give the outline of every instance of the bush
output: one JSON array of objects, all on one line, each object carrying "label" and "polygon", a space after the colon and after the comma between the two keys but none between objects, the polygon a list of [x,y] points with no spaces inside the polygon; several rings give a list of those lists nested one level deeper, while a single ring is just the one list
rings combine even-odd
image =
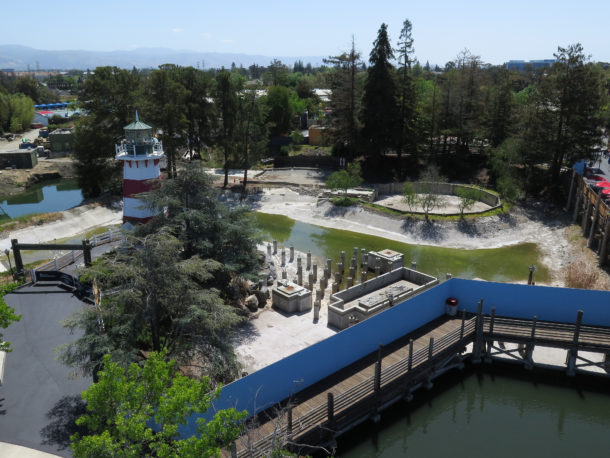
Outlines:
[{"label": "bush", "polygon": [[582,289],[596,289],[600,275],[599,271],[594,266],[582,259],[580,259],[571,263],[564,271],[564,278],[566,287]]}]

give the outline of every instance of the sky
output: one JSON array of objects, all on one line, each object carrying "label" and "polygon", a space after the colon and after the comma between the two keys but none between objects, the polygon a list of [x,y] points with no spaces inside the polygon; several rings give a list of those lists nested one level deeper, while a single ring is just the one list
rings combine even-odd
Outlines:
[{"label": "sky", "polygon": [[386,22],[392,45],[396,45],[404,19],[412,21],[415,53],[420,62],[442,65],[466,49],[487,63],[500,64],[512,59],[537,59],[552,58],[558,47],[580,42],[594,61],[610,61],[610,0],[594,0],[510,0],[418,0],[327,0],[323,1],[229,0],[146,0],[63,0],[59,2],[32,0],[25,2],[0,0],[0,44],[15,44],[50,50],[93,50],[100,51],[127,50],[143,47],[158,47],[208,52],[256,54],[281,58],[281,56],[331,56],[349,50],[353,35],[357,49],[366,61],[381,24]]}]

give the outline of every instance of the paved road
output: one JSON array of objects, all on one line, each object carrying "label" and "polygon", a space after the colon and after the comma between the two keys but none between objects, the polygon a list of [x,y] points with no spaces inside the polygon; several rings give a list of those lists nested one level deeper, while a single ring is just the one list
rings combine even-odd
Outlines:
[{"label": "paved road", "polygon": [[[69,331],[61,326],[61,322],[83,306],[82,302],[71,293],[56,286],[27,286],[12,294],[5,296],[6,302],[22,316],[21,321],[10,326],[3,332],[4,338],[11,342],[14,351],[6,355],[3,382],[0,388],[0,441],[32,448],[62,456],[71,456],[68,449],[61,450],[57,442],[66,437],[65,422],[72,420],[69,414],[81,391],[88,389],[92,379],[83,377],[56,361],[54,350],[58,345],[74,340],[78,335],[70,335]],[[58,414],[51,419],[46,415],[55,407]],[[0,457],[5,455],[0,443]]]}]

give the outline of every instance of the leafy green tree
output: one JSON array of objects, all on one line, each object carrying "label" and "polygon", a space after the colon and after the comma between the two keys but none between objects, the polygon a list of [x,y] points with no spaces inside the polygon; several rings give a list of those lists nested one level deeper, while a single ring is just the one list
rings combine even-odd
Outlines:
[{"label": "leafy green tree", "polygon": [[295,113],[293,104],[291,104],[290,90],[283,86],[274,86],[269,89],[265,100],[268,108],[268,122],[270,126],[270,135],[280,135],[289,132],[292,126],[292,121]]},{"label": "leafy green tree", "polygon": [[120,185],[120,167],[114,159],[115,153],[114,145],[119,143],[124,135],[123,128],[134,120],[136,109],[141,105],[140,90],[140,74],[135,70],[125,70],[114,67],[99,67],[85,81],[80,90],[79,97],[79,104],[87,113],[87,117],[81,117],[75,124],[75,167],[79,186],[86,197],[96,197],[110,187]]},{"label": "leafy green tree", "polygon": [[242,162],[244,170],[244,176],[242,184],[242,195],[246,194],[248,175],[248,169],[256,159],[260,157],[267,147],[269,130],[267,120],[267,104],[261,99],[257,98],[256,89],[252,88],[245,91],[240,98],[239,137],[239,150],[242,151]]},{"label": "leafy green tree", "polygon": [[246,207],[238,206],[231,209],[219,201],[218,194],[212,186],[212,178],[196,163],[180,169],[177,177],[171,180],[163,180],[159,188],[148,195],[149,205],[159,213],[149,223],[138,228],[138,233],[145,236],[166,227],[183,245],[182,257],[187,258],[196,255],[203,259],[213,259],[221,263],[232,273],[236,275],[255,276],[258,268],[256,249],[257,240],[256,225],[251,213]]},{"label": "leafy green tree", "polygon": [[422,173],[415,187],[417,191],[417,205],[424,211],[426,221],[429,222],[429,213],[437,208],[441,208],[445,205],[445,201],[441,192],[440,187],[441,183],[447,182],[447,178],[439,174],[439,169],[435,166],[428,166]]},{"label": "leafy green tree", "polygon": [[187,438],[180,438],[179,426],[186,424],[192,415],[207,412],[212,402],[220,393],[220,387],[210,393],[211,387],[208,377],[197,380],[185,377],[179,373],[175,361],[165,362],[165,354],[152,352],[141,367],[133,363],[126,369],[111,361],[110,355],[106,355],[103,360],[103,368],[98,375],[98,381],[81,394],[86,403],[87,413],[77,420],[77,425],[86,427],[89,432],[81,435],[77,433],[71,436],[71,446],[75,457],[220,457],[222,448],[226,447],[238,437],[242,431],[241,421],[246,416],[246,412],[238,412],[233,409],[220,410],[209,422],[199,418],[197,425],[197,434]]},{"label": "leafy green tree", "polygon": [[[21,317],[20,315],[16,315],[14,309],[6,304],[4,297],[7,294],[15,290],[19,286],[15,283],[9,283],[0,287],[0,328],[5,329],[12,323],[15,322],[20,321]],[[0,332],[0,351],[8,352],[12,351],[10,347],[10,342],[4,341]]]},{"label": "leafy green tree", "polygon": [[345,197],[349,188],[353,188],[358,186],[362,183],[363,179],[361,175],[361,167],[359,163],[355,162],[348,164],[347,170],[342,170],[332,173],[326,181],[326,187],[333,190],[343,190]]},{"label": "leafy green tree", "polygon": [[479,191],[473,188],[467,187],[457,187],[456,193],[459,198],[459,208],[462,220],[464,217],[464,212],[469,209],[473,207],[478,200],[479,196]]},{"label": "leafy green tree", "polygon": [[167,160],[167,169],[168,177],[172,178],[176,173],[176,163],[179,150],[187,149],[188,143],[188,137],[185,132],[188,126],[187,117],[187,91],[178,79],[181,68],[174,65],[166,64],[155,70],[149,76],[145,84],[146,104],[146,109],[145,113],[147,121],[157,129],[161,129],[160,138],[163,142],[164,150]]},{"label": "leafy green tree", "polygon": [[414,185],[412,182],[405,182],[403,186],[403,196],[404,200],[408,207],[410,212],[414,211],[418,204],[418,195]]},{"label": "leafy green tree", "polygon": [[374,156],[384,154],[396,145],[397,92],[394,72],[394,68],[390,62],[394,56],[387,33],[387,25],[382,23],[369,58],[369,66],[367,72],[367,78],[364,88],[363,98],[362,117],[363,126],[362,135],[368,152]]},{"label": "leafy green tree", "polygon": [[97,262],[85,273],[89,279],[95,279],[100,291],[115,291],[105,295],[99,307],[82,309],[65,323],[72,329],[80,327],[85,333],[73,342],[62,347],[62,359],[65,364],[82,368],[86,373],[95,374],[100,366],[103,355],[110,354],[113,360],[125,367],[132,362],[142,361],[142,351],[163,351],[182,365],[192,368],[194,373],[203,373],[216,380],[232,380],[238,371],[232,347],[227,342],[227,335],[239,320],[236,309],[226,304],[218,287],[228,284],[228,276],[221,264],[214,260],[192,257],[185,259],[181,256],[182,243],[170,235],[160,232],[130,241],[132,245],[130,249],[117,251]]}]

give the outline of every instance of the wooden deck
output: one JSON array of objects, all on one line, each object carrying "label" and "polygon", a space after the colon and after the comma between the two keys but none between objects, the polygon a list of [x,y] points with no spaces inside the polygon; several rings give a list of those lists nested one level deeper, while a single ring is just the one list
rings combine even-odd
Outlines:
[{"label": "wooden deck", "polygon": [[255,424],[248,433],[237,442],[237,456],[261,456],[276,444],[284,443],[290,438],[305,436],[328,420],[329,410],[329,395],[332,400],[332,414],[338,418],[361,400],[369,397],[394,382],[408,371],[413,370],[425,364],[430,358],[438,355],[450,346],[455,345],[458,341],[474,334],[474,317],[466,324],[462,318],[442,317],[342,369],[299,393],[275,408],[258,415]]}]

